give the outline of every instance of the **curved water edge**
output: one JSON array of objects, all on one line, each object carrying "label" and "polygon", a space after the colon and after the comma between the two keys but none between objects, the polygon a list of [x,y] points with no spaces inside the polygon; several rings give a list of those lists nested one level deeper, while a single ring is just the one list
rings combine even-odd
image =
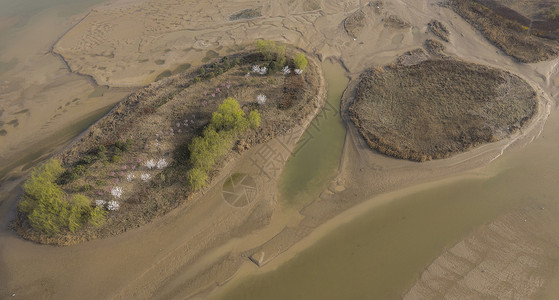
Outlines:
[{"label": "curved water edge", "polygon": [[[293,297],[330,299],[355,298],[387,299],[398,298],[409,288],[422,272],[439,254],[476,228],[516,209],[534,206],[557,212],[559,208],[554,196],[559,190],[553,179],[559,176],[559,156],[542,155],[556,147],[557,138],[546,139],[545,131],[543,137],[527,147],[527,151],[517,151],[501,158],[490,165],[467,173],[459,177],[401,190],[378,197],[355,207],[339,216],[330,224],[325,224],[279,261],[256,272],[250,272],[220,299],[288,299]],[[559,126],[559,121],[555,116],[551,130]],[[544,178],[535,182],[534,173]]]},{"label": "curved water edge", "polygon": [[346,131],[339,111],[341,98],[349,80],[345,75],[345,71],[339,62],[327,60],[321,65],[327,82],[328,90],[327,100],[320,112],[313,120],[300,138],[290,156],[278,181],[279,198],[282,204],[292,207],[300,208],[317,197],[326,187],[338,168],[342,151]]}]

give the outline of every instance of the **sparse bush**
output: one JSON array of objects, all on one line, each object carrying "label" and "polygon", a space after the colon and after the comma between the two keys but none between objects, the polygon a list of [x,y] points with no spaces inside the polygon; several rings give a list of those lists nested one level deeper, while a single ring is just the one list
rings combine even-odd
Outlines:
[{"label": "sparse bush", "polygon": [[118,149],[122,151],[123,152],[127,152],[129,149],[132,143],[132,140],[128,138],[126,142],[118,141],[115,144],[116,149],[114,150]]},{"label": "sparse bush", "polygon": [[84,157],[83,160],[82,160],[84,164],[90,164],[94,161],[94,157],[90,155],[88,155]]},{"label": "sparse bush", "polygon": [[546,10],[545,13],[546,18],[553,20],[555,20],[559,14],[559,9],[555,6],[553,6]]},{"label": "sparse bush", "polygon": [[117,163],[120,162],[121,158],[119,155],[116,154],[112,156],[111,160],[113,163]]},{"label": "sparse bush", "polygon": [[304,54],[302,53],[300,53],[295,56],[294,61],[295,68],[304,71],[308,63],[308,62]]}]

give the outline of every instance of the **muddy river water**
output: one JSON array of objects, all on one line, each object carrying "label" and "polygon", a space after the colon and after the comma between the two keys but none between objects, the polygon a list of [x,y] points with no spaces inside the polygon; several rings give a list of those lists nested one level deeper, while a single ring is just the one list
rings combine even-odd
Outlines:
[{"label": "muddy river water", "polygon": [[[272,271],[264,271],[248,276],[233,287],[219,299],[399,299],[429,264],[445,249],[456,243],[474,229],[512,210],[528,206],[535,206],[559,212],[559,187],[556,182],[559,177],[559,141],[557,137],[558,117],[553,113],[541,137],[527,147],[508,153],[485,167],[469,172],[467,176],[459,176],[410,193],[404,196],[387,196],[395,198],[388,203],[373,209],[364,209],[361,216],[321,237],[315,243]],[[330,87],[346,83],[339,74],[344,71],[339,67],[332,69],[331,64],[325,64],[325,75]],[[321,167],[308,159],[295,166],[286,167],[286,173],[295,174],[300,170],[304,174]],[[552,284],[547,284],[544,298],[553,299],[558,291]],[[341,137],[333,130],[331,144]],[[305,197],[316,197],[316,195],[300,195],[299,201],[306,203]],[[317,142],[316,147],[320,148],[325,141]],[[307,149],[311,149],[313,141],[309,141]],[[305,183],[293,183],[298,188]],[[559,270],[555,265],[556,278]],[[306,182],[299,178],[299,182]]]}]

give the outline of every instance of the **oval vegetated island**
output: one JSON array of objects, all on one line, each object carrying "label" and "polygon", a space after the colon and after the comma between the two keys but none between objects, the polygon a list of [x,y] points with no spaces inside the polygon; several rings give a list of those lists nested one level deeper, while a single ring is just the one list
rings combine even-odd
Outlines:
[{"label": "oval vegetated island", "polygon": [[108,114],[91,127],[65,151],[33,171],[31,177],[24,185],[24,194],[20,202],[15,228],[24,238],[46,244],[67,245],[117,234],[142,225],[192,199],[195,192],[207,187],[235,153],[244,151],[253,145],[266,142],[275,136],[284,134],[312,119],[325,100],[325,90],[319,65],[312,59],[307,60],[302,52],[271,41],[258,41],[255,49],[224,57],[194,70],[160,80],[132,94],[121,102]]},{"label": "oval vegetated island", "polygon": [[409,66],[395,65],[368,71],[361,75],[355,99],[350,108],[351,118],[370,147],[390,156],[417,161],[445,158],[485,143],[497,141],[509,136],[528,122],[537,110],[537,95],[531,86],[521,78],[508,72],[480,65],[451,60],[428,60],[418,64]]}]

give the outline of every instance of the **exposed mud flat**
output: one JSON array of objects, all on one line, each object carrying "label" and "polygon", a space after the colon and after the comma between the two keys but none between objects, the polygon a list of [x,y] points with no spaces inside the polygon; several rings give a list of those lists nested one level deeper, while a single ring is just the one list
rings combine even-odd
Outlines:
[{"label": "exposed mud flat", "polygon": [[555,215],[543,206],[533,206],[509,213],[488,224],[477,229],[462,241],[445,251],[434,261],[428,266],[414,286],[405,294],[404,299],[452,298],[480,298],[535,299],[541,297],[542,288],[549,284],[549,280],[557,269],[559,257],[559,240],[556,234],[556,229],[559,224]]}]

